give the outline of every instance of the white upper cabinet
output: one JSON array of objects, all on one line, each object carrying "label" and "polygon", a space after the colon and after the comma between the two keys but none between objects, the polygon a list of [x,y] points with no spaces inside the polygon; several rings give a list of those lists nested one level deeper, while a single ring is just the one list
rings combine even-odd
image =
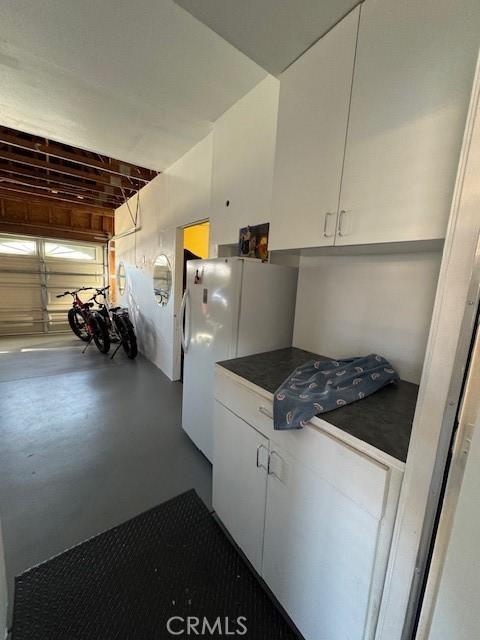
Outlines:
[{"label": "white upper cabinet", "polygon": [[358,244],[443,238],[445,233],[480,39],[480,0],[367,0],[362,4],[341,195],[336,244]]},{"label": "white upper cabinet", "polygon": [[359,14],[358,7],[321,39],[280,76],[280,98],[275,163],[270,244],[271,249],[279,249],[331,245],[334,241],[353,71]]},{"label": "white upper cabinet", "polygon": [[239,238],[239,229],[243,226],[269,222],[270,218],[275,143],[278,109],[279,81],[272,76],[268,76],[236,103],[214,123],[213,132],[212,207],[210,218],[211,222],[211,242],[213,255],[217,245],[237,243]]}]

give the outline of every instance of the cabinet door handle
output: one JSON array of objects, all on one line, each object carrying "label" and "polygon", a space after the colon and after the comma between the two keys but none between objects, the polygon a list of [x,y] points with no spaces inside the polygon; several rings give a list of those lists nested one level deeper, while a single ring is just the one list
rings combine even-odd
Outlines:
[{"label": "cabinet door handle", "polygon": [[334,212],[326,212],[324,217],[324,221],[323,236],[326,238],[333,237],[334,234],[332,233],[328,234],[327,231],[328,220],[329,216],[334,215],[335,215]]},{"label": "cabinet door handle", "polygon": [[266,408],[262,406],[260,406],[259,408],[258,406],[258,411],[262,414],[271,419],[273,419],[273,414]]},{"label": "cabinet door handle", "polygon": [[260,462],[260,450],[263,449],[267,451],[267,455],[268,457],[268,451],[266,447],[261,444],[257,446],[256,455],[256,464],[257,468],[261,467],[268,471],[268,466],[266,466]]},{"label": "cabinet door handle", "polygon": [[345,210],[341,210],[340,213],[339,218],[338,235],[340,236],[344,236],[346,235],[343,229],[344,216],[346,215],[347,211]]},{"label": "cabinet door handle", "polygon": [[283,461],[280,455],[274,450],[273,449],[270,453],[268,460],[268,467],[267,471],[268,475],[274,476],[275,477],[280,481],[282,481],[281,477],[274,471],[273,472],[271,463],[274,455],[275,456],[282,462],[284,462]]}]

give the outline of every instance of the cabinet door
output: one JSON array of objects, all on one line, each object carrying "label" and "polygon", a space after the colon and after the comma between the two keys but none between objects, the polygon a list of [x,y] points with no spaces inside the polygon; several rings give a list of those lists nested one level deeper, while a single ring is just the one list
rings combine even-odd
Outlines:
[{"label": "cabinet door", "polygon": [[358,40],[340,205],[336,244],[358,244],[443,238],[445,234],[478,50],[480,27],[480,2],[473,0],[454,2],[450,0],[366,0],[361,9]]},{"label": "cabinet door", "polygon": [[[359,640],[363,639],[368,621],[370,595],[376,556],[377,541],[381,521],[345,493],[345,479],[340,477],[342,492],[338,489],[331,477],[323,477],[320,470],[316,472],[271,443],[270,468],[268,483],[263,562],[263,577],[267,583],[307,640],[344,640],[348,638]],[[355,484],[355,468],[350,468],[351,482]],[[345,474],[345,469],[339,468],[339,474]],[[383,507],[378,504],[380,514]]]},{"label": "cabinet door", "polygon": [[215,405],[214,430],[213,502],[213,506],[220,519],[257,571],[261,572],[266,493],[268,450],[268,440],[249,425],[216,401]]},{"label": "cabinet door", "polygon": [[280,99],[274,179],[270,244],[272,249],[280,249],[332,245],[334,241],[352,79],[359,12],[358,7],[312,47],[297,61],[282,74],[280,80]]}]

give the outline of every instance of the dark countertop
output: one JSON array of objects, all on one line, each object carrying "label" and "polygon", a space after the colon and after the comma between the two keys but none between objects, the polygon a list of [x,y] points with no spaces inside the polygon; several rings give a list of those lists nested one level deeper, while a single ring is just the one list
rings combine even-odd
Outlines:
[{"label": "dark countertop", "polygon": [[[418,385],[400,380],[381,389],[368,397],[340,408],[319,415],[320,418],[377,448],[403,462],[406,460],[418,391]],[[325,357],[293,347],[220,362],[219,365],[271,393],[275,391],[294,369],[309,360],[318,360]]]}]

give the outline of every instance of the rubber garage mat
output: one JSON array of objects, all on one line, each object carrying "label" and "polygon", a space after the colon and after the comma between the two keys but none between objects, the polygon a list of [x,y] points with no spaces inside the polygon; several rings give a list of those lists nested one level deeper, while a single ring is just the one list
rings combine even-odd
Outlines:
[{"label": "rubber garage mat", "polygon": [[196,637],[240,637],[256,640],[292,640],[297,638],[262,588],[254,575],[218,525],[193,489],[169,501],[81,544],[28,571],[16,578],[12,640],[155,640]]}]

